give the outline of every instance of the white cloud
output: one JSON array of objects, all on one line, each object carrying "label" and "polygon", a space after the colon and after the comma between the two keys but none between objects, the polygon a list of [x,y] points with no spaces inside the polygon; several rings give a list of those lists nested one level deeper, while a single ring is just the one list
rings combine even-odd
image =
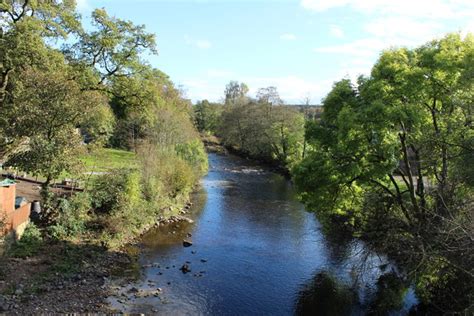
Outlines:
[{"label": "white cloud", "polygon": [[194,102],[206,99],[212,101],[217,101],[221,99],[223,94],[223,85],[221,89],[221,87],[215,83],[208,80],[200,79],[190,79],[180,82],[187,92],[187,94],[191,97]]},{"label": "white cloud", "polygon": [[330,28],[330,35],[337,38],[343,38],[344,36],[344,32],[340,26],[336,25],[331,25]]},{"label": "white cloud", "polygon": [[373,60],[366,58],[354,57],[344,61],[338,65],[338,71],[335,76],[336,79],[333,81],[339,80],[344,77],[351,79],[354,83],[360,75],[369,75],[373,65]]},{"label": "white cloud", "polygon": [[464,36],[468,34],[466,33],[469,33],[474,34],[474,21],[471,21],[469,22],[463,27],[461,31],[463,35]]},{"label": "white cloud", "polygon": [[407,17],[392,17],[378,18],[367,23],[364,27],[366,32],[377,37],[383,38],[390,37],[388,38],[400,37],[409,38],[420,42],[428,40],[438,35],[443,29],[443,25],[437,21],[427,20],[417,20]]},{"label": "white cloud", "polygon": [[212,45],[210,41],[205,39],[194,39],[187,35],[186,34],[184,38],[187,45],[193,46],[200,49],[209,49]]},{"label": "white cloud", "polygon": [[319,12],[325,11],[332,8],[337,7],[339,7],[347,5],[350,1],[348,0],[302,0],[301,3],[302,6],[307,9]]},{"label": "white cloud", "polygon": [[[313,50],[318,53],[331,53],[357,56],[372,60],[384,49],[394,46],[415,46],[442,35],[447,31],[446,23],[457,17],[464,17],[470,14],[474,17],[474,0],[359,0],[303,0],[299,3],[306,9],[319,12],[337,8],[351,9],[372,16],[364,19],[362,26],[363,31],[358,39],[343,44],[318,47]],[[337,25],[330,25],[330,34],[334,37],[340,37],[344,36],[342,29]]]},{"label": "white cloud", "polygon": [[281,40],[290,41],[296,40],[296,36],[294,34],[288,33],[286,33],[281,35],[280,34],[280,38]]},{"label": "white cloud", "polygon": [[397,15],[417,17],[440,18],[453,18],[457,16],[474,16],[474,1],[470,0],[391,0],[302,0],[300,3],[303,8],[317,12],[322,12],[331,9],[345,7],[349,7],[354,10],[365,13],[372,14],[379,14]]},{"label": "white cloud", "polygon": [[320,47],[313,49],[314,52],[319,53],[341,54],[362,57],[373,57],[377,55],[382,50],[391,46],[385,41],[380,39],[370,38],[366,38],[343,44],[337,45]]}]

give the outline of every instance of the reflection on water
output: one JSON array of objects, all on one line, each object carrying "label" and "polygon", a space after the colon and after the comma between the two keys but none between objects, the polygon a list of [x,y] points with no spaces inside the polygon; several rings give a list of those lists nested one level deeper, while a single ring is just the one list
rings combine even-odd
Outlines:
[{"label": "reflection on water", "polygon": [[[159,228],[147,234],[143,240],[143,251],[140,261],[143,267],[142,279],[122,287],[120,296],[109,298],[112,305],[125,312],[138,313],[158,313],[178,315],[199,315],[203,314],[222,315],[290,315],[296,312],[306,313],[317,308],[318,315],[329,315],[333,312],[358,314],[368,310],[369,300],[375,296],[380,267],[387,260],[368,251],[361,242],[348,239],[334,231],[326,237],[322,234],[320,225],[313,214],[306,212],[296,198],[290,183],[280,176],[266,171],[254,164],[235,157],[210,154],[210,173],[202,180],[202,189],[193,196],[194,205],[189,216],[194,219],[194,223],[181,223]],[[192,239],[193,245],[188,248],[182,246],[183,239]],[[191,271],[184,274],[180,269],[185,263]]]},{"label": "reflection on water", "polygon": [[296,305],[296,314],[301,315],[314,315],[317,310],[319,315],[350,315],[357,309],[359,312],[361,307],[357,306],[359,301],[357,296],[357,292],[352,291],[349,287],[340,284],[330,275],[324,272],[321,272],[316,274],[304,288],[300,291]]}]

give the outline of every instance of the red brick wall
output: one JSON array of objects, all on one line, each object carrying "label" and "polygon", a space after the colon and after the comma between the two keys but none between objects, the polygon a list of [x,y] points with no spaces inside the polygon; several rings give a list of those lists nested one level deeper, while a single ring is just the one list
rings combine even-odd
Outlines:
[{"label": "red brick wall", "polygon": [[14,211],[15,207],[16,189],[16,185],[12,185],[8,187],[0,187],[0,215],[4,216],[9,213],[13,211]]},{"label": "red brick wall", "polygon": [[29,221],[31,207],[31,203],[28,203],[17,209],[11,213],[9,215],[12,227],[14,230],[19,226],[25,222]]},{"label": "red brick wall", "polygon": [[29,221],[30,212],[31,208],[31,203],[28,203],[15,210],[15,205],[16,189],[15,185],[12,185],[8,187],[0,187],[0,219],[3,223],[2,231],[2,235],[6,234],[13,230],[15,231],[18,227],[24,223]]}]

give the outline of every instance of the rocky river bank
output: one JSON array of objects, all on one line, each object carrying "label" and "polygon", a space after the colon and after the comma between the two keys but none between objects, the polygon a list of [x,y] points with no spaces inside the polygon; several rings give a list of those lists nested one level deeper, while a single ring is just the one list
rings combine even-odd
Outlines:
[{"label": "rocky river bank", "polygon": [[[13,258],[4,256],[0,258],[0,312],[13,315],[22,315],[58,313],[107,313],[120,311],[112,308],[107,299],[115,294],[118,289],[111,284],[116,284],[116,279],[120,279],[124,286],[139,276],[141,268],[137,261],[140,250],[136,245],[139,237],[118,251],[110,251],[104,247],[80,242],[49,241],[44,244],[36,256],[25,258]],[[151,228],[191,221],[185,215],[193,203],[188,202],[178,215],[167,218],[160,217]]]}]

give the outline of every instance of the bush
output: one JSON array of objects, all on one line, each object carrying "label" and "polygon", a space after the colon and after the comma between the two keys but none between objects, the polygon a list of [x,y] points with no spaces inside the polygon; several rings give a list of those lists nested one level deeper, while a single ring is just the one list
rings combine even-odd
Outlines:
[{"label": "bush", "polygon": [[[92,201],[92,206],[96,212],[96,213],[109,214],[114,210],[120,207],[129,200],[134,200],[135,202],[140,199],[140,193],[139,184],[137,180],[137,173],[127,169],[119,169],[109,173],[98,177],[94,183],[91,195]],[[128,196],[129,192],[132,196]]]},{"label": "bush", "polygon": [[158,148],[150,144],[145,145],[140,148],[138,155],[142,165],[142,177],[143,191],[147,201],[152,202],[157,199],[165,200],[174,199],[180,195],[188,193],[192,188],[197,180],[207,169],[207,158],[201,143],[190,142],[178,145],[174,148]]},{"label": "bush", "polygon": [[97,219],[103,229],[100,240],[111,248],[119,245],[124,241],[140,232],[143,226],[153,221],[152,214],[153,210],[148,209],[143,192],[143,188],[141,184],[141,174],[135,171],[122,169],[102,176],[97,179],[94,185],[94,189],[91,195]]},{"label": "bush", "polygon": [[208,168],[208,164],[207,157],[203,143],[197,139],[184,144],[180,144],[176,145],[176,151],[179,157],[180,157],[190,164],[198,176],[202,175],[206,172]]},{"label": "bush", "polygon": [[58,239],[62,239],[76,236],[82,233],[86,230],[86,224],[89,219],[88,213],[91,209],[91,200],[89,194],[85,193],[78,193],[68,199],[63,198],[59,199],[58,208],[58,216],[55,223],[47,230],[52,237]]},{"label": "bush", "polygon": [[26,228],[24,233],[20,240],[12,245],[8,252],[9,255],[13,257],[24,258],[32,256],[38,253],[43,242],[41,231],[31,222]]}]

